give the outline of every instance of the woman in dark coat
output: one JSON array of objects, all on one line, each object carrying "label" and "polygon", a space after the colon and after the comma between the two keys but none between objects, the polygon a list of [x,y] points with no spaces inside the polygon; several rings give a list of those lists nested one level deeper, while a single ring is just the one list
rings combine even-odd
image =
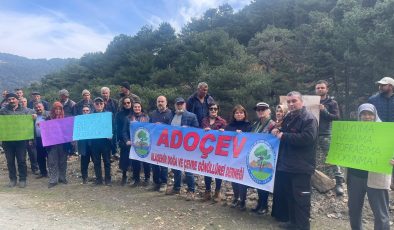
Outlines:
[{"label": "woman in dark coat", "polygon": [[[134,102],[133,105],[133,113],[128,116],[125,120],[123,128],[123,141],[125,142],[129,149],[130,149],[131,144],[129,127],[131,122],[149,122],[149,117],[144,111],[140,102]],[[132,186],[135,187],[140,185],[140,177],[141,165],[141,161],[135,160],[131,160],[131,162],[133,170],[133,176],[134,182]],[[144,181],[143,186],[147,186],[149,185],[150,177],[151,166],[150,164],[146,162],[142,162],[144,171]]]},{"label": "woman in dark coat", "polygon": [[[248,116],[247,112],[243,106],[241,105],[237,105],[233,108],[232,113],[231,122],[226,126],[225,130],[229,131],[242,132],[249,132],[250,130],[250,123],[248,120]],[[232,186],[234,194],[234,196],[233,201],[231,207],[236,208],[234,207],[239,207],[241,211],[242,210],[246,210],[246,204],[247,186],[245,185],[232,182]]]},{"label": "woman in dark coat", "polygon": [[121,101],[121,106],[122,104],[121,110],[117,113],[115,117],[116,127],[117,140],[119,140],[120,154],[119,167],[122,171],[122,178],[121,185],[124,186],[127,182],[127,173],[128,169],[131,165],[131,162],[129,158],[130,146],[127,146],[126,143],[123,138],[123,129],[125,129],[126,128],[128,132],[130,132],[128,128],[123,126],[126,125],[125,120],[127,120],[127,118],[132,112],[132,99],[129,97],[124,97]]}]

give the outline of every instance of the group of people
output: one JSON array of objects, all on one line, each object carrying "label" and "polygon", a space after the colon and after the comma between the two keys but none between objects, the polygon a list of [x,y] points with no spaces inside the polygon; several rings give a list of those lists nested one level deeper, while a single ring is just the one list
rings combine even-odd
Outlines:
[{"label": "group of people", "polygon": [[[283,224],[279,226],[285,229],[310,229],[311,185],[311,177],[315,171],[317,164],[324,171],[336,179],[335,193],[339,196],[344,194],[343,184],[346,180],[340,167],[323,165],[330,143],[332,121],[340,119],[338,103],[328,95],[329,85],[327,81],[321,80],[316,83],[315,88],[316,95],[320,96],[320,112],[319,123],[315,116],[305,108],[301,93],[294,91],[287,94],[286,102],[275,107],[275,120],[272,115],[271,106],[265,102],[258,102],[254,108],[258,120],[249,122],[247,110],[241,105],[234,106],[229,122],[220,116],[220,106],[208,92],[208,84],[204,82],[198,84],[197,91],[186,100],[180,96],[174,100],[174,111],[169,110],[167,98],[162,95],[156,98],[156,108],[149,113],[144,110],[140,97],[130,92],[130,84],[125,82],[120,85],[119,101],[112,98],[108,87],[101,87],[101,96],[92,100],[90,92],[86,89],[82,91],[82,100],[76,103],[69,98],[69,93],[66,89],[59,90],[59,100],[50,107],[47,101],[42,100],[39,92],[32,92],[32,99],[28,104],[21,89],[4,95],[5,99],[1,104],[0,115],[32,115],[35,123],[35,140],[26,141],[2,141],[6,156],[10,182],[8,187],[14,187],[17,183],[15,160],[17,160],[19,179],[19,187],[24,188],[26,184],[27,171],[26,160],[26,151],[35,149],[39,172],[38,178],[49,177],[48,188],[54,187],[60,183],[67,184],[66,172],[67,168],[67,154],[73,146],[69,143],[43,147],[40,130],[40,122],[47,120],[92,113],[113,112],[114,135],[112,139],[101,139],[79,140],[76,146],[80,156],[82,184],[88,183],[88,168],[91,158],[94,164],[95,178],[94,184],[111,186],[111,153],[116,154],[118,146],[120,150],[119,166],[122,171],[121,186],[127,185],[129,168],[132,167],[132,187],[150,185],[151,172],[153,176],[152,189],[170,195],[181,193],[182,171],[172,169],[174,176],[173,188],[168,188],[168,168],[128,158],[131,144],[129,127],[131,122],[147,122],[201,128],[205,130],[224,130],[238,132],[269,133],[280,139],[271,215]],[[353,169],[348,169],[347,181],[349,200],[349,214],[352,229],[361,229],[361,212],[365,194],[368,194],[370,204],[375,216],[375,229],[389,229],[388,191],[390,184],[390,176]],[[369,102],[360,106],[358,112],[358,120],[363,121],[394,121],[394,112],[393,79],[385,77],[378,82],[380,91],[377,95],[371,97]],[[222,180],[215,178],[215,189],[212,193],[212,177],[204,176],[205,190],[202,201],[212,200],[219,203]],[[246,197],[248,186],[232,182],[234,195],[231,207],[246,210]],[[258,203],[252,211],[262,215],[269,212],[268,198],[271,193],[258,189]],[[195,189],[194,174],[185,171],[187,189],[186,200],[193,200]],[[34,165],[34,156],[29,155],[30,160]],[[101,161],[105,165],[103,178]],[[38,168],[32,167],[32,171],[36,172]],[[394,160],[388,160],[394,166]],[[142,168],[144,173],[141,179]]]}]

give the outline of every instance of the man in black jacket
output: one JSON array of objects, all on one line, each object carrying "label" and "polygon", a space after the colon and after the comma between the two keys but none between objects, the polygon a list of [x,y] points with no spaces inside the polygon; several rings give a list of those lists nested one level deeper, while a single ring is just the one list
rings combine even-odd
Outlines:
[{"label": "man in black jacket", "polygon": [[285,223],[282,227],[289,229],[310,229],[310,225],[311,187],[311,176],[314,172],[315,168],[315,161],[316,153],[315,149],[318,132],[318,124],[317,120],[303,105],[302,95],[298,92],[292,91],[287,96],[287,102],[290,113],[284,119],[281,130],[277,129],[272,130],[272,134],[281,140],[277,165],[276,177],[284,178],[280,183],[275,192],[283,193],[285,200],[280,200],[280,202],[289,207],[289,217],[290,223]]},{"label": "man in black jacket", "polygon": [[338,196],[343,195],[344,191],[342,185],[344,181],[344,176],[339,166],[329,166],[325,165],[325,161],[329,148],[331,140],[332,121],[340,118],[338,103],[332,98],[328,95],[329,85],[327,81],[323,80],[319,80],[315,85],[315,89],[316,95],[321,97],[319,106],[320,110],[319,123],[319,133],[317,149],[317,167],[323,169],[321,170],[330,175],[330,174],[334,174],[336,182],[335,191]]},{"label": "man in black jacket", "polygon": [[[5,153],[10,182],[9,181],[8,187],[12,187],[16,186],[17,180],[17,170],[18,169],[19,177],[19,188],[26,188],[27,169],[26,162],[26,140],[19,140],[17,141],[3,141],[2,143]],[[0,115],[27,115],[32,114],[32,111],[22,107],[19,103],[16,94],[12,93],[9,93],[5,96],[8,103],[5,107],[0,109]],[[17,163],[18,168],[15,166],[15,158]]]}]

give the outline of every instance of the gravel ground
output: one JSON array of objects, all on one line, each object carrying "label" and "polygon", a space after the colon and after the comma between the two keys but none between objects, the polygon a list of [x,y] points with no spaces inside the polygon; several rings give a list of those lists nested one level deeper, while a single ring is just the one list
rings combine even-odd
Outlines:
[{"label": "gravel ground", "polygon": [[[114,183],[112,187],[88,185],[81,184],[79,169],[79,160],[76,156],[68,162],[68,185],[61,185],[48,189],[46,179],[36,179],[29,171],[27,188],[22,189],[17,187],[9,189],[5,186],[8,182],[8,174],[4,154],[0,154],[0,229],[154,229],[278,229],[277,224],[269,215],[259,216],[248,211],[256,204],[257,194],[253,189],[249,189],[247,206],[248,210],[243,212],[229,207],[231,200],[231,185],[227,181],[223,185],[222,195],[223,199],[221,203],[202,202],[201,199],[204,187],[203,177],[197,177],[197,193],[195,201],[186,201],[184,195],[172,197],[156,192],[148,191],[145,187],[132,188],[128,185],[124,187],[120,186],[120,173],[117,169],[117,161],[112,164],[112,173]],[[331,192],[323,194],[314,191],[312,209],[312,229],[349,229],[347,210],[347,195],[338,198]],[[364,217],[365,229],[373,229],[373,218],[367,202],[364,208]],[[93,176],[92,164],[88,175]],[[390,192],[393,198],[394,193]]]}]

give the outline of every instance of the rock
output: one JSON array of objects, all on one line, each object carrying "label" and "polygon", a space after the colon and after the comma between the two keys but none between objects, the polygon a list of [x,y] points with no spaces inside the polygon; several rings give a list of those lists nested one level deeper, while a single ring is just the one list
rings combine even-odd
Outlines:
[{"label": "rock", "polygon": [[312,175],[311,182],[312,186],[318,191],[321,193],[325,193],[327,192],[335,187],[335,181],[324,174],[324,173],[317,170],[314,171],[316,172]]},{"label": "rock", "polygon": [[247,197],[251,200],[257,200],[258,198],[258,194],[254,193],[252,194],[251,194]]}]

